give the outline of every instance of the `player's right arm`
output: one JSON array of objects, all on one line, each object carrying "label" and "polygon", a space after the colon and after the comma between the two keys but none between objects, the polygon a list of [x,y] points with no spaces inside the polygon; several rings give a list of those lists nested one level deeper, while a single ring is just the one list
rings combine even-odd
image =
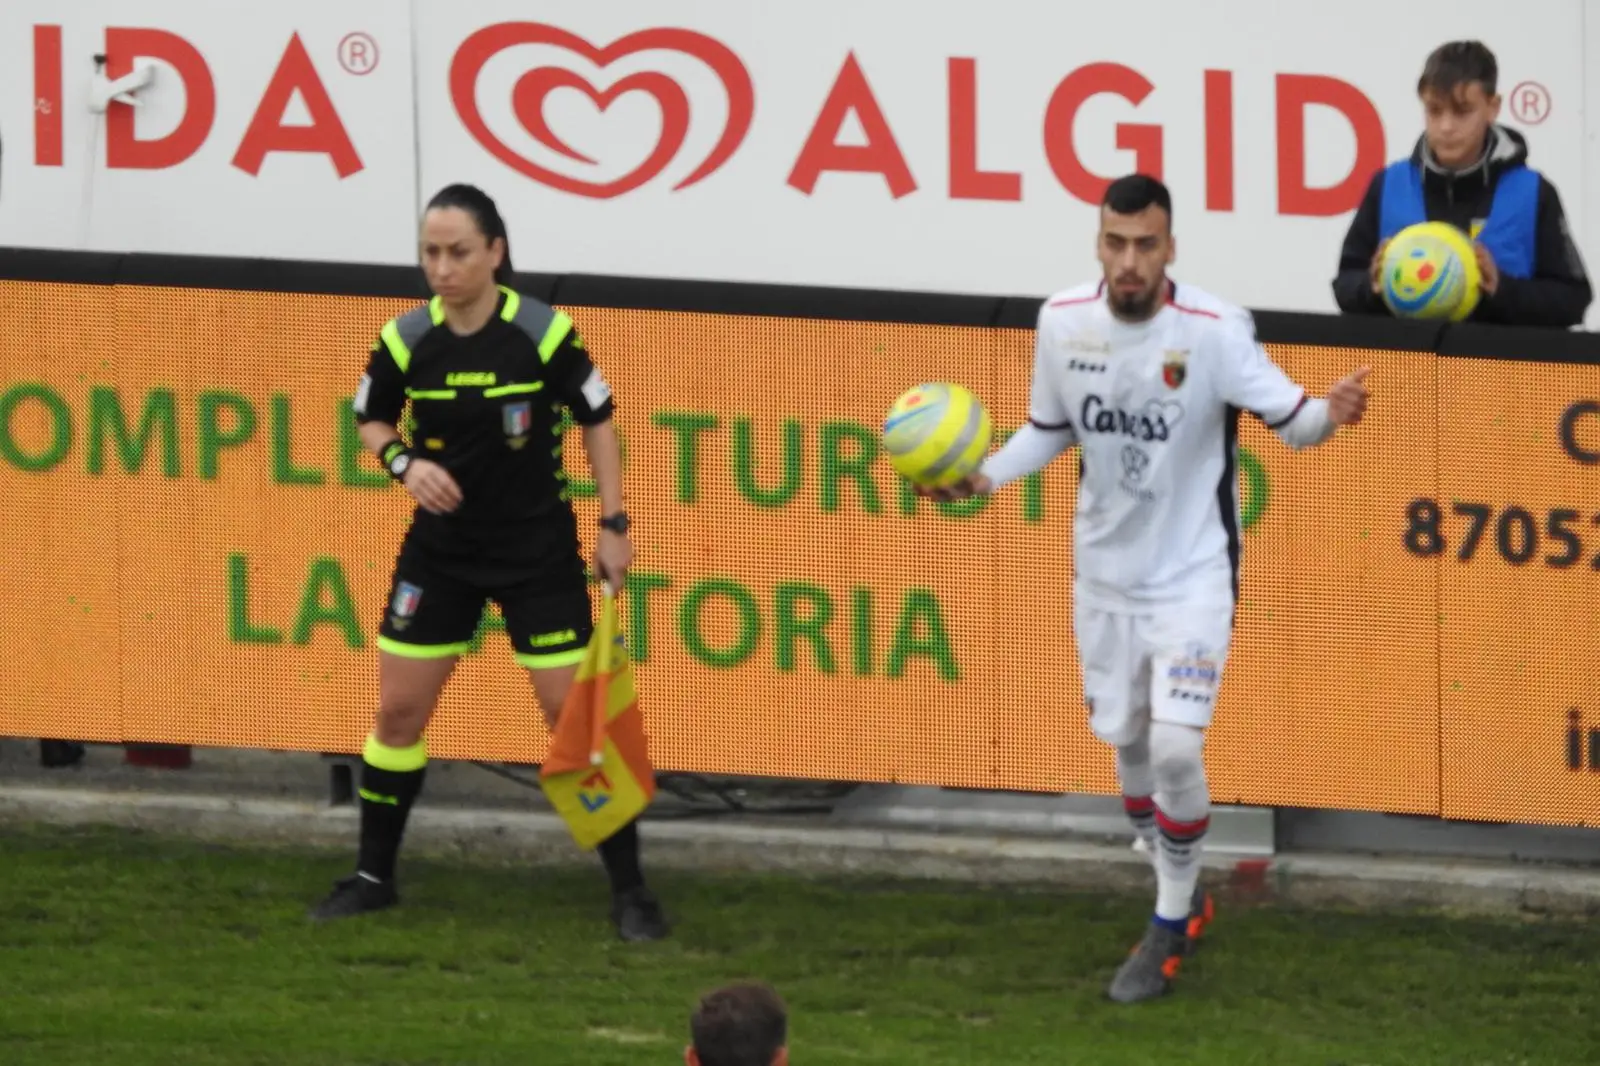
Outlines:
[{"label": "player's right arm", "polygon": [[932,490],[929,494],[946,499],[956,499],[992,492],[1007,483],[1030,475],[1042,469],[1057,456],[1077,443],[1078,439],[1065,406],[1065,399],[1050,352],[1053,345],[1047,304],[1041,309],[1036,326],[1036,337],[1028,422],[1012,435],[1000,450],[987,458],[978,472],[950,489]]},{"label": "player's right arm", "polygon": [[365,448],[377,456],[384,469],[410,493],[422,507],[435,513],[450,513],[461,503],[462,493],[450,473],[437,463],[416,457],[399,432],[398,425],[406,400],[406,377],[380,339],[373,347],[352,404],[359,438]]}]

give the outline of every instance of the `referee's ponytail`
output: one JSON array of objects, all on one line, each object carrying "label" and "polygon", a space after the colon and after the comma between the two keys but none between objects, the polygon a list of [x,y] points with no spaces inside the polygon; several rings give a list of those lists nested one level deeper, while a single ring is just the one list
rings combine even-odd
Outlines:
[{"label": "referee's ponytail", "polygon": [[453,184],[445,187],[435,194],[427,205],[428,210],[439,208],[458,208],[470,214],[489,244],[498,238],[504,244],[501,262],[495,273],[496,283],[509,286],[514,273],[512,265],[507,229],[493,199],[477,187],[469,184]]}]

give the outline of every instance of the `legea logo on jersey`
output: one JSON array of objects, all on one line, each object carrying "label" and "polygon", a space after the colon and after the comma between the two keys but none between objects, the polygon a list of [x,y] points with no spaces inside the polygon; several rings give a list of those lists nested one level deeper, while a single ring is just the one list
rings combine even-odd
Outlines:
[{"label": "legea logo on jersey", "polygon": [[[754,90],[749,73],[740,58],[718,40],[684,28],[641,29],[600,48],[558,27],[532,22],[506,22],[489,26],[468,36],[455,53],[449,70],[449,92],[465,129],[496,159],[527,177],[564,192],[601,199],[627,194],[664,172],[686,145],[707,141],[694,126],[694,117],[715,111],[697,92],[686,91],[683,79],[660,68],[680,68],[684,57],[714,74],[726,98],[721,130],[697,166],[672,186],[675,192],[697,183],[724,165],[744,141],[754,114]],[[647,157],[631,169],[612,178],[579,177],[569,172],[574,164],[589,168],[592,175],[607,171],[607,164],[575,149],[554,131],[546,111],[550,95],[558,90],[577,90],[602,113],[630,93],[652,96],[660,112],[659,134]],[[586,75],[554,63],[566,52],[596,69],[614,65],[631,69],[601,90]],[[653,54],[655,69],[642,69]],[[611,116],[621,125],[629,122],[625,116]]]},{"label": "legea logo on jersey", "polygon": [[1108,405],[1099,394],[1090,393],[1083,400],[1079,423],[1086,432],[1121,435],[1143,442],[1166,442],[1183,414],[1183,406],[1175,401],[1161,402],[1153,399],[1137,410],[1130,411]]}]

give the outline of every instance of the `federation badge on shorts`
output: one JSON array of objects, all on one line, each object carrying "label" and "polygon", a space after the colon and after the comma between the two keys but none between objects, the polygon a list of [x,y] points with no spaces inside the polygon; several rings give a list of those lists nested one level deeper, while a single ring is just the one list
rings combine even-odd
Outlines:
[{"label": "federation badge on shorts", "polygon": [[502,422],[508,445],[514,449],[521,448],[525,444],[532,425],[531,400],[504,404],[502,411]]},{"label": "federation badge on shorts", "polygon": [[1187,350],[1166,350],[1164,354],[1162,374],[1164,383],[1171,389],[1178,389],[1184,383],[1186,376]]},{"label": "federation badge on shorts", "polygon": [[410,618],[414,616],[419,606],[423,590],[419,587],[402,581],[397,587],[391,602],[391,625],[397,630],[403,630],[409,623]]}]

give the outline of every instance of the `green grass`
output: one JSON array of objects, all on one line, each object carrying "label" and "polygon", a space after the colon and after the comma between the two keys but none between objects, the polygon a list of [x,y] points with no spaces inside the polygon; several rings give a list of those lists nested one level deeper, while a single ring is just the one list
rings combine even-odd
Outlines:
[{"label": "green grass", "polygon": [[800,883],[778,878],[659,876],[657,886],[680,925],[673,941],[633,947],[611,938],[600,871],[461,867],[412,859],[403,866],[405,907],[326,928],[308,925],[303,908],[348,866],[348,854],[239,851],[130,833],[0,829],[0,1063],[179,1066],[420,1064],[633,1066],[678,1062],[695,994],[733,977],[770,979],[791,1003],[795,1066],[984,1064],[1266,1066],[1494,1066],[1592,1063],[1600,1046],[1600,930],[1580,925],[1226,907],[1175,996],[1133,1008],[1103,1000],[1104,982],[1146,920],[1148,900],[859,882]]}]

